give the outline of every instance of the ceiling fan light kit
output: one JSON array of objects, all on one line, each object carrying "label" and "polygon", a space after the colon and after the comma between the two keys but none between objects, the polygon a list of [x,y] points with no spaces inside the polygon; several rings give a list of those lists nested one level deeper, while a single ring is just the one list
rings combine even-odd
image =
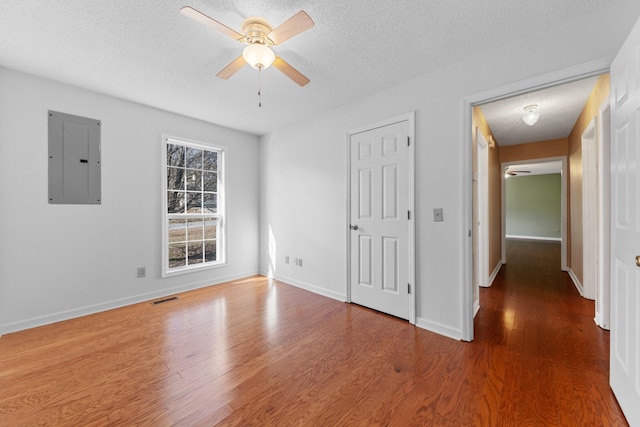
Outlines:
[{"label": "ceiling fan light kit", "polygon": [[275,60],[275,54],[269,47],[262,44],[252,44],[245,47],[242,54],[243,58],[249,65],[255,69],[261,69],[263,70],[269,67]]},{"label": "ceiling fan light kit", "polygon": [[532,104],[524,107],[525,114],[524,114],[522,118],[525,124],[532,126],[538,121],[540,114],[538,110],[538,105],[536,104]]},{"label": "ceiling fan light kit", "polygon": [[263,70],[269,67],[275,60],[275,54],[269,46],[273,46],[274,42],[267,37],[272,31],[272,27],[265,19],[258,17],[252,17],[245,20],[242,25],[241,30],[244,35],[243,42],[248,45],[244,48],[242,55],[243,59],[254,69]]},{"label": "ceiling fan light kit", "polygon": [[[305,11],[300,11],[279,26],[274,29],[265,18],[253,17],[244,20],[240,33],[212,18],[188,6],[179,9],[181,14],[210,27],[246,45],[241,55],[216,74],[217,78],[225,79],[229,78],[247,64],[260,72],[272,65],[300,86],[304,86],[311,81],[296,69],[281,58],[272,50],[272,46],[276,46],[314,26],[314,22]],[[260,88],[257,93],[260,97]]]}]

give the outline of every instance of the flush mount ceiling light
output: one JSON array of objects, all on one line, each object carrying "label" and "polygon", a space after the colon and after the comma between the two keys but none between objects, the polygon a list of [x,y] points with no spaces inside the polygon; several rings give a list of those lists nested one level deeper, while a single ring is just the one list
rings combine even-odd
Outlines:
[{"label": "flush mount ceiling light", "polygon": [[524,107],[525,112],[522,118],[525,124],[532,126],[538,121],[540,114],[538,110],[538,105],[536,104],[532,104]]}]

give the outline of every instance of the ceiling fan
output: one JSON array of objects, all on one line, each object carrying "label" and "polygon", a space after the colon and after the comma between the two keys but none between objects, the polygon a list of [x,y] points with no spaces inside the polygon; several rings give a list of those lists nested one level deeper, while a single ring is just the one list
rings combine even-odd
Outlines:
[{"label": "ceiling fan", "polygon": [[217,78],[228,79],[246,64],[261,71],[272,65],[300,86],[304,86],[311,81],[296,69],[281,58],[275,55],[271,47],[278,45],[314,26],[314,21],[302,10],[274,29],[267,20],[261,17],[251,17],[245,20],[241,27],[240,33],[189,6],[180,9],[180,13],[212,28],[246,45],[242,54],[216,74]]},{"label": "ceiling fan", "polygon": [[511,169],[507,167],[505,171],[505,176],[515,176],[519,174],[526,173],[531,173],[531,171],[527,170],[511,170]]}]

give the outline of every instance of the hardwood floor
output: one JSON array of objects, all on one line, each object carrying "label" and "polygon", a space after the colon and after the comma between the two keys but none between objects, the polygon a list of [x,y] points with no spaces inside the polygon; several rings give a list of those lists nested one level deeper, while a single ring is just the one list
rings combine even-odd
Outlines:
[{"label": "hardwood floor", "polygon": [[373,425],[406,426],[522,426],[537,425],[592,426],[627,425],[608,385],[609,334],[593,324],[593,303],[580,297],[566,274],[559,272],[559,245],[548,243],[509,242],[509,263],[504,267],[491,288],[481,290],[481,308],[475,320],[476,340],[472,343],[459,342],[422,330],[398,319],[315,295],[297,288],[258,277],[181,294],[179,299],[156,305],[145,303],[5,336],[0,339],[0,426],[41,425],[95,426],[119,425],[248,426],[254,425],[309,426]]}]

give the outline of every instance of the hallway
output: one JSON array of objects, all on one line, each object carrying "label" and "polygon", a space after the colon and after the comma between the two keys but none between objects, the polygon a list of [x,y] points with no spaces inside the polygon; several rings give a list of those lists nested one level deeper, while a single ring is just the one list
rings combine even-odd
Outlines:
[{"label": "hallway", "polygon": [[609,367],[609,333],[594,324],[594,302],[581,297],[566,273],[560,271],[560,243],[554,242],[507,240],[507,261],[490,288],[482,288],[480,298],[481,308],[475,320],[476,343],[486,347],[491,354],[495,375],[502,377],[497,419],[501,425],[528,425],[535,419],[539,425],[627,425],[608,383]]}]

